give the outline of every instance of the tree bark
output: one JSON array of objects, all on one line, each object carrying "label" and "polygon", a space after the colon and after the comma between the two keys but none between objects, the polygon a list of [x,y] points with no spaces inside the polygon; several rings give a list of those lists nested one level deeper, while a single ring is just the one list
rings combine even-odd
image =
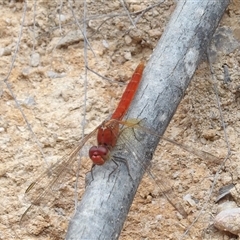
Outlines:
[{"label": "tree bark", "polygon": [[[213,35],[224,12],[229,3],[229,0],[203,0],[199,1],[183,0],[179,0],[176,8],[166,29],[146,66],[140,88],[134,100],[128,113],[128,118],[144,119],[144,126],[154,130],[155,134],[147,134],[135,133],[130,136],[125,135],[125,139],[130,140],[137,150],[131,153],[123,151],[121,158],[127,158],[128,166],[130,170],[130,176],[125,163],[121,164],[116,170],[116,165],[113,161],[109,161],[102,166],[93,168],[94,180],[89,183],[78,207],[75,215],[70,222],[67,234],[65,239],[118,239],[129,210],[140,182],[148,165],[152,155],[177,108],[192,77],[203,55],[204,55]],[[142,156],[140,165],[136,159],[138,156]]]}]

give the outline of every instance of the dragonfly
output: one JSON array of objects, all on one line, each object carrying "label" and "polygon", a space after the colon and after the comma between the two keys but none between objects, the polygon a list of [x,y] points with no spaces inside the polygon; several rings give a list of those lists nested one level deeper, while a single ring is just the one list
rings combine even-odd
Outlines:
[{"label": "dragonfly", "polygon": [[[20,222],[24,220],[26,216],[33,207],[39,205],[46,200],[50,196],[54,197],[51,192],[55,185],[59,184],[69,168],[76,160],[78,154],[88,140],[96,134],[97,134],[97,146],[92,146],[89,150],[89,157],[92,161],[93,165],[102,165],[111,158],[111,151],[116,145],[118,139],[122,132],[120,128],[122,125],[129,129],[136,127],[141,128],[151,134],[156,134],[151,130],[137,124],[141,121],[128,122],[122,120],[128,110],[131,103],[137,91],[144,69],[144,63],[140,62],[133,74],[131,79],[128,84],[116,109],[109,120],[104,121],[78,143],[76,147],[71,151],[69,155],[66,155],[56,163],[52,167],[41,174],[35,181],[30,184],[25,193],[32,203],[23,214],[21,217]],[[173,195],[165,193],[166,189],[162,180],[157,179],[147,167],[147,171],[152,178],[156,181],[158,186],[163,194],[172,206],[185,218],[187,215],[183,207],[178,203],[173,201],[176,199]],[[194,154],[202,159],[218,160],[218,158],[211,154],[200,150],[194,149],[176,142],[166,137],[162,136],[163,139],[184,149],[189,152]],[[140,160],[142,156],[138,156]]]},{"label": "dragonfly", "polygon": [[123,94],[118,106],[109,121],[104,121],[97,129],[97,140],[98,146],[94,146],[89,149],[89,156],[95,165],[104,165],[105,161],[109,159],[109,154],[111,150],[116,144],[118,137],[120,129],[120,125],[121,121],[126,113],[134,97],[141,79],[144,68],[144,64],[142,61],[137,67],[134,73]]},{"label": "dragonfly", "polygon": [[135,95],[139,85],[142,75],[144,68],[144,63],[140,62],[134,72],[131,79],[128,84],[116,109],[109,120],[105,120],[90,133],[79,142],[75,148],[71,151],[69,155],[64,156],[61,160],[56,163],[49,169],[44,172],[26,189],[25,194],[30,200],[31,204],[23,214],[20,220],[21,224],[27,214],[33,206],[39,205],[49,194],[54,185],[60,183],[62,177],[73,163],[76,159],[77,155],[88,140],[97,133],[97,146],[94,146],[89,149],[89,156],[93,163],[93,165],[103,165],[106,161],[110,159],[110,153],[112,149],[116,144],[119,135],[120,129],[120,124],[126,124],[131,125],[133,124],[124,123],[122,120],[124,116],[128,110],[131,103]]}]

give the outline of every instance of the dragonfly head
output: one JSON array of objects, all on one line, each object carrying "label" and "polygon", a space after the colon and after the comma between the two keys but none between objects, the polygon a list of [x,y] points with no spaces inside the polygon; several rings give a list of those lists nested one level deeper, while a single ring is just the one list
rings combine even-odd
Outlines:
[{"label": "dragonfly head", "polygon": [[103,165],[108,158],[109,156],[109,151],[107,147],[103,146],[94,146],[89,149],[89,156],[93,162],[94,164],[99,165]]}]

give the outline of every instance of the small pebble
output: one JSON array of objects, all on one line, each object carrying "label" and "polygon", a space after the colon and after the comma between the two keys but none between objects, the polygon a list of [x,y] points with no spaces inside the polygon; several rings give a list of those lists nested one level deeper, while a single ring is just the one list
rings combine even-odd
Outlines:
[{"label": "small pebble", "polygon": [[132,58],[131,52],[125,52],[124,54],[124,58],[127,60],[131,60]]},{"label": "small pebble", "polygon": [[31,61],[30,65],[33,67],[37,67],[40,63],[40,57],[39,53],[33,53],[31,57]]},{"label": "small pebble", "polygon": [[132,38],[128,35],[126,35],[124,39],[125,39],[125,43],[128,45],[132,43]]},{"label": "small pebble", "polygon": [[64,73],[59,73],[52,71],[47,71],[47,75],[48,77],[53,79],[54,78],[61,78],[66,76],[66,74]]},{"label": "small pebble", "polygon": [[240,189],[240,184],[236,184],[230,191],[230,193],[236,203],[239,205],[240,201],[240,197],[239,193]]},{"label": "small pebble", "polygon": [[190,194],[188,194],[186,195],[182,198],[190,204],[190,206],[195,206],[196,204],[196,203]]},{"label": "small pebble", "polygon": [[219,213],[226,210],[236,208],[238,207],[236,203],[233,201],[227,201],[225,202],[224,202],[218,205],[217,209],[217,213]]},{"label": "small pebble", "polygon": [[66,17],[65,15],[61,14],[58,15],[57,13],[56,18],[56,22],[61,21],[61,22],[65,22],[67,18]]},{"label": "small pebble", "polygon": [[213,141],[215,139],[216,135],[216,130],[212,129],[208,129],[208,130],[203,131],[202,136],[204,138],[207,140]]},{"label": "small pebble", "polygon": [[109,48],[109,45],[107,41],[106,40],[102,40],[102,43],[105,48]]},{"label": "small pebble", "polygon": [[25,98],[21,103],[21,105],[26,107],[30,107],[36,104],[35,100],[33,96],[29,96]]},{"label": "small pebble", "polygon": [[33,71],[33,69],[29,67],[25,68],[23,68],[22,71],[22,75],[26,77],[30,75]]},{"label": "small pebble", "polygon": [[0,58],[2,56],[6,56],[11,55],[11,49],[4,47],[6,48],[0,48]]},{"label": "small pebble", "polygon": [[221,212],[216,216],[214,222],[214,226],[220,230],[229,232],[231,233],[239,236],[240,234],[240,208],[231,208],[233,209],[228,209]]}]

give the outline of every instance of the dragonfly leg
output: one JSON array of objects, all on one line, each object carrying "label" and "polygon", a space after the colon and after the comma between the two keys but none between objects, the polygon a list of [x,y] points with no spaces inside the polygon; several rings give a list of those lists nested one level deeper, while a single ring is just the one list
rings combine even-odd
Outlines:
[{"label": "dragonfly leg", "polygon": [[117,162],[113,159],[112,161],[116,164],[116,166],[113,171],[109,174],[108,179],[109,180],[111,175],[116,171],[119,166]]},{"label": "dragonfly leg", "polygon": [[[92,182],[93,180],[94,182],[94,178],[93,169],[96,164],[92,164],[91,169],[91,170],[86,173],[86,177],[85,182],[86,187],[90,185]],[[92,177],[89,176],[90,174],[91,176]]]},{"label": "dragonfly leg", "polygon": [[119,157],[115,157],[115,159],[113,159],[113,161],[117,166],[113,171],[113,172],[111,172],[109,176],[118,168],[119,165],[118,165],[117,161],[122,162],[126,165],[128,172],[128,174],[132,181],[133,181],[133,179],[131,175],[129,165],[126,159],[124,158]]},{"label": "dragonfly leg", "polygon": [[91,171],[92,182],[94,180],[93,171],[93,169],[96,164],[92,164]]},{"label": "dragonfly leg", "polygon": [[92,164],[91,171],[90,169],[91,175],[91,181],[89,180],[87,185],[90,185],[91,183],[94,179],[93,173],[93,169],[96,164]]},{"label": "dragonfly leg", "polygon": [[[135,131],[139,131],[139,129],[132,129],[134,137],[138,142],[141,142],[141,140],[139,136],[136,136],[140,134]],[[141,137],[142,139],[142,136]]]}]

